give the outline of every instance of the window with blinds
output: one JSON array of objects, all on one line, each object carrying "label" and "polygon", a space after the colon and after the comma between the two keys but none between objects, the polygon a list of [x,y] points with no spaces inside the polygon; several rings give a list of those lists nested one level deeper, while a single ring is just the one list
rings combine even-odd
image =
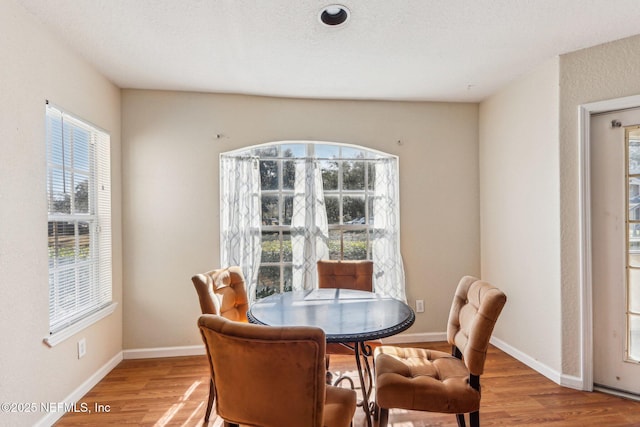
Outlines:
[{"label": "window with blinds", "polygon": [[94,314],[110,304],[112,299],[111,255],[110,138],[107,133],[47,103],[46,112],[48,234],[49,304],[50,334],[54,334]]}]

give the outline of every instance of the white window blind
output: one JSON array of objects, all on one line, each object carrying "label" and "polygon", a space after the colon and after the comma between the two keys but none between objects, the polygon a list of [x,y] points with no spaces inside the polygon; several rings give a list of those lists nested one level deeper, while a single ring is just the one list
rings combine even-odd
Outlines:
[{"label": "white window blind", "polygon": [[49,308],[50,334],[56,333],[94,314],[112,302],[111,232],[110,139],[107,133],[48,104],[46,110],[48,229],[49,277]]}]

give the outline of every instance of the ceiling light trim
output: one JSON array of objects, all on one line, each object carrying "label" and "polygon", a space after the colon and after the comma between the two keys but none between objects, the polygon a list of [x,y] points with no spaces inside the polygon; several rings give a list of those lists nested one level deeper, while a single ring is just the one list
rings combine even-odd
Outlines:
[{"label": "ceiling light trim", "polygon": [[321,9],[318,15],[319,20],[322,25],[329,27],[337,27],[344,26],[350,18],[350,10],[346,6],[338,4],[333,4],[325,6]]}]

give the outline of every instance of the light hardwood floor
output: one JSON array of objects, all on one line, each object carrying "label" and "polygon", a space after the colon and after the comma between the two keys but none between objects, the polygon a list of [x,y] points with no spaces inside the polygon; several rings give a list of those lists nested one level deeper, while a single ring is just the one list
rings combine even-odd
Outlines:
[{"label": "light hardwood floor", "polygon": [[[56,427],[89,426],[197,426],[222,427],[222,420],[215,416],[215,406],[209,424],[202,424],[208,394],[209,372],[206,356],[193,356],[158,359],[124,360],[78,403],[85,403],[92,413],[69,413],[59,420]],[[494,347],[490,347],[484,375],[481,380],[483,394],[480,414],[482,426],[563,426],[590,427],[640,426],[640,403],[596,392],[588,393],[561,387]],[[456,426],[455,416],[451,415],[392,410],[390,414],[389,427]],[[355,375],[352,356],[331,355],[331,370],[346,372]],[[353,427],[366,426],[361,408],[357,408]],[[448,346],[442,343],[429,343],[418,346],[449,351]],[[106,410],[108,405],[108,412],[96,412],[96,408]],[[251,403],[251,396],[247,396],[247,404]]]}]

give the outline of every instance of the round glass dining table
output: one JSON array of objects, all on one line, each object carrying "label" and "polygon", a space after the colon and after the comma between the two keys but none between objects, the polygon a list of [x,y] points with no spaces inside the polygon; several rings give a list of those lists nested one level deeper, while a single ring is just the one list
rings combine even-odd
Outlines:
[{"label": "round glass dining table", "polygon": [[359,405],[364,409],[368,426],[372,426],[371,417],[375,406],[369,400],[373,387],[371,370],[369,360],[372,356],[371,348],[365,342],[392,336],[409,328],[415,321],[414,311],[403,301],[369,292],[346,289],[325,288],[321,289],[287,292],[269,296],[252,303],[247,315],[251,323],[273,326],[312,326],[321,328],[325,333],[327,343],[340,343],[354,350],[362,392],[362,401]]},{"label": "round glass dining table", "polygon": [[311,326],[320,327],[325,333],[327,342],[337,343],[344,342],[360,342],[388,337],[399,333],[409,328],[415,322],[415,314],[407,304],[399,300],[369,292],[355,290],[327,288],[322,289],[288,292],[272,295],[259,300],[252,304],[247,314],[251,323],[275,326]]}]

